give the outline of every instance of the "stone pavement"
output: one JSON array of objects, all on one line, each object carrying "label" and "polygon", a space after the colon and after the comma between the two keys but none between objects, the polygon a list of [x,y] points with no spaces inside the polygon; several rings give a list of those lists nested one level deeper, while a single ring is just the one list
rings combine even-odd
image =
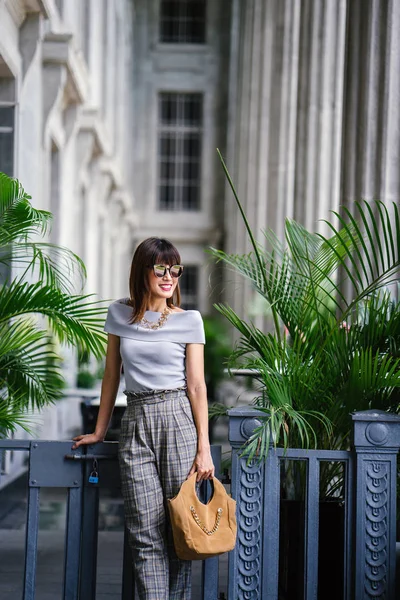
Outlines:
[{"label": "stone pavement", "polygon": [[[26,479],[24,476],[0,492],[0,600],[18,600],[22,598],[24,563],[25,528],[26,512]],[[41,489],[40,524],[38,543],[38,555],[36,600],[61,600],[62,588],[64,546],[64,529],[66,509],[66,496],[65,489]],[[100,502],[98,551],[97,587],[96,600],[120,600],[121,589],[123,544],[123,521],[122,502],[120,498],[103,495]],[[194,562],[192,600],[200,600],[200,562]],[[227,555],[220,558],[220,590],[227,598]]]}]

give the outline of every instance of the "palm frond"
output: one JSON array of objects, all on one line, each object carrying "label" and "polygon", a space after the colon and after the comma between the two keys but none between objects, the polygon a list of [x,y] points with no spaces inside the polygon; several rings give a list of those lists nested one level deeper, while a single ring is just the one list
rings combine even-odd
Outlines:
[{"label": "palm frond", "polygon": [[13,402],[4,391],[0,391],[0,439],[6,437],[11,432],[15,432],[18,426],[19,427],[30,433],[30,419],[25,409],[21,408],[23,402]]},{"label": "palm frond", "polygon": [[400,208],[396,203],[392,204],[393,216],[391,220],[386,207],[382,202],[356,202],[355,206],[360,223],[356,220],[348,208],[343,209],[344,216],[334,212],[342,226],[339,231],[330,221],[324,221],[334,234],[333,239],[340,239],[344,252],[344,256],[340,253],[332,242],[326,237],[319,235],[337,258],[337,267],[342,268],[353,287],[354,293],[348,311],[362,299],[386,285],[392,281],[396,281],[400,264]]},{"label": "palm frond", "polygon": [[15,180],[0,172],[0,247],[6,247],[15,242],[27,240],[29,236],[39,234],[44,236],[47,232],[51,223],[52,215],[47,211],[39,210],[34,208],[29,201],[30,197],[25,191],[19,181]]},{"label": "palm frond", "polygon": [[0,389],[7,389],[9,401],[17,405],[22,401],[21,408],[41,408],[45,405],[52,402],[61,396],[61,391],[64,386],[64,380],[61,374],[61,358],[54,352],[50,339],[45,331],[40,331],[32,320],[20,319],[10,325],[0,324]]},{"label": "palm frond", "polygon": [[23,243],[15,243],[10,247],[4,248],[0,254],[0,263],[7,267],[11,267],[21,281],[24,279],[23,275],[27,274],[29,280],[29,275],[33,272],[35,272],[37,280],[50,287],[54,287],[64,293],[74,293],[76,290],[81,291],[86,279],[86,268],[82,260],[73,252],[69,249],[48,243],[39,243],[25,242]]},{"label": "palm frond", "polygon": [[0,305],[1,309],[0,322],[6,322],[10,319],[31,313],[45,315],[48,319],[50,328],[62,343],[77,345],[100,358],[104,355],[106,336],[103,331],[104,320],[106,312],[106,308],[103,302],[92,300],[93,295],[73,296],[60,292],[57,288],[52,288],[45,286],[40,282],[34,284],[22,283],[18,280],[14,280],[11,284],[0,289]]}]

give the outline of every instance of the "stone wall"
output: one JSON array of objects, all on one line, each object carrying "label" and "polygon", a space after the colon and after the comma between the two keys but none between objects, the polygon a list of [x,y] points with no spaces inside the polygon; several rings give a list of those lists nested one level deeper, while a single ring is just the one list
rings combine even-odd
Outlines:
[{"label": "stone wall", "polygon": [[[134,209],[132,160],[133,146],[132,124],[133,48],[133,3],[129,0],[0,0],[0,106],[15,107],[13,156],[4,156],[0,149],[0,169],[19,179],[36,207],[49,210],[55,215],[50,241],[68,247],[82,257],[87,269],[87,283],[83,292],[94,293],[105,299],[112,299],[127,295],[132,243],[137,227],[137,216]],[[64,418],[51,418],[69,404],[67,400],[38,417],[46,426],[36,432],[44,437],[57,439],[71,433],[71,423]],[[64,348],[65,374],[68,387],[75,388],[77,365],[75,350]],[[79,411],[71,399],[70,410],[76,428],[81,428]]]}]

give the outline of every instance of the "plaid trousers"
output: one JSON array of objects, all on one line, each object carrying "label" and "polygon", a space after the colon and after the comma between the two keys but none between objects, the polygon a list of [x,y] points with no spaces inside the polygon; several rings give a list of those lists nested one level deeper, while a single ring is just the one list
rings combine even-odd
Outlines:
[{"label": "plaid trousers", "polygon": [[119,443],[119,458],[126,525],[133,557],[133,567],[139,600],[191,600],[191,562],[178,559],[175,553],[166,500],[176,495],[191,469],[197,449],[197,433],[187,392],[182,389],[135,394],[127,392],[127,408],[122,419]]}]

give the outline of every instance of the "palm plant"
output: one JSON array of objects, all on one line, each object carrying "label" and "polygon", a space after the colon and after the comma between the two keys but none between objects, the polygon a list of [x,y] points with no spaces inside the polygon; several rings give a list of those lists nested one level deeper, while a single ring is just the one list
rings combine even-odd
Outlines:
[{"label": "palm plant", "polygon": [[263,391],[253,402],[265,415],[243,452],[249,456],[265,456],[270,444],[297,447],[316,447],[328,449],[346,449],[349,445],[351,425],[350,412],[372,408],[399,411],[400,363],[400,305],[398,301],[398,275],[400,264],[400,208],[393,203],[391,217],[387,207],[381,202],[356,202],[354,208],[357,218],[345,208],[342,214],[333,213],[339,227],[326,220],[330,236],[310,232],[293,220],[286,220],[284,245],[271,231],[264,232],[265,244],[256,241],[221,155],[221,161],[251,241],[252,251],[245,255],[232,255],[213,248],[211,253],[248,279],[259,294],[268,301],[273,331],[261,331],[254,324],[243,319],[229,306],[222,304],[214,305],[241,334],[229,364],[253,369]]},{"label": "palm plant", "polygon": [[84,264],[74,253],[65,248],[43,241],[50,227],[52,215],[46,211],[35,209],[20,183],[0,172],[0,421],[0,436],[14,430],[17,425],[29,429],[28,409],[39,409],[61,397],[63,385],[62,359],[56,351],[56,344],[60,343],[77,347],[82,351],[90,352],[99,358],[104,354],[105,335],[102,330],[105,309],[99,301],[93,301],[92,296],[77,293],[76,286],[83,287],[86,275]]}]

